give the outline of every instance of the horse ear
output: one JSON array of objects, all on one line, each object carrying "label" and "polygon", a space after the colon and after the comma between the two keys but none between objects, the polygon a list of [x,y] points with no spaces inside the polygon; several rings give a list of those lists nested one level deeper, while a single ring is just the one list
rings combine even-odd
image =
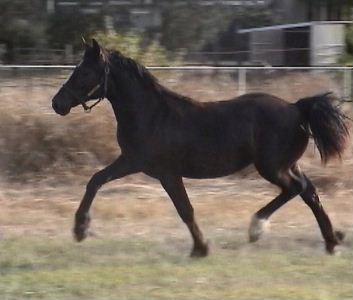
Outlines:
[{"label": "horse ear", "polygon": [[86,48],[85,54],[84,55],[85,59],[88,59],[92,61],[96,61],[99,60],[100,55],[101,51],[101,49],[98,43],[95,39],[92,39],[91,41],[92,45],[91,45],[87,43],[85,44]]},{"label": "horse ear", "polygon": [[92,47],[95,55],[97,58],[100,54],[101,50],[100,46],[97,41],[93,38],[92,39]]},{"label": "horse ear", "polygon": [[85,36],[81,36],[81,39],[85,47],[85,49],[91,48],[90,47],[90,46],[86,41],[84,37]]}]

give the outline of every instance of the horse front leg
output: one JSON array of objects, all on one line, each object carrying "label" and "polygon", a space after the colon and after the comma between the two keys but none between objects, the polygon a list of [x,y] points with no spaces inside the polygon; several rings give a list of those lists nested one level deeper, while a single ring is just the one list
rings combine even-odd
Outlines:
[{"label": "horse front leg", "polygon": [[89,181],[86,187],[86,191],[75,215],[75,223],[73,231],[75,239],[80,242],[87,237],[87,231],[89,226],[90,220],[89,211],[95,196],[100,187],[106,183],[116,179],[121,178],[130,174],[137,172],[136,168],[125,158],[125,157],[121,156],[111,164],[94,174]]},{"label": "horse front leg", "polygon": [[202,257],[208,255],[208,244],[204,241],[202,233],[197,224],[194,215],[194,211],[187,194],[181,177],[169,177],[161,179],[161,183],[163,187],[171,199],[173,203],[176,208],[179,215],[183,221],[187,226],[193,239],[194,245],[191,254],[192,257]]}]

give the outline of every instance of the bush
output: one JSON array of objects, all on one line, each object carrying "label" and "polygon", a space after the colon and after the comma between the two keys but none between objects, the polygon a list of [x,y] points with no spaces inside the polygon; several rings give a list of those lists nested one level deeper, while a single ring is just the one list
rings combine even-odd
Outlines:
[{"label": "bush", "polygon": [[[137,34],[133,32],[128,32],[124,34],[115,32],[107,33],[100,31],[92,35],[93,39],[94,38],[105,47],[112,50],[116,50],[127,56],[132,58],[146,65],[170,65],[170,58],[169,60],[170,53],[155,40],[145,45],[144,41],[141,35]],[[180,60],[180,56],[172,59],[172,64],[177,64]]]},{"label": "bush", "polygon": [[93,118],[85,114],[73,114],[64,120],[50,114],[46,114],[22,107],[18,109],[8,105],[6,110],[0,108],[0,165],[1,175],[11,180],[22,181],[38,180],[38,178],[56,178],[61,174],[78,176],[92,174],[95,168],[106,165],[118,156],[119,150],[116,143],[114,121],[112,114],[107,113],[103,106],[96,110]]},{"label": "bush", "polygon": [[66,44],[72,44],[75,50],[81,50],[82,46],[81,37],[87,35],[92,32],[96,31],[104,27],[103,17],[99,15],[85,15],[75,11],[71,13],[61,14],[56,14],[52,15],[48,21],[46,30],[46,34],[48,39],[49,45],[54,48],[64,48]]}]

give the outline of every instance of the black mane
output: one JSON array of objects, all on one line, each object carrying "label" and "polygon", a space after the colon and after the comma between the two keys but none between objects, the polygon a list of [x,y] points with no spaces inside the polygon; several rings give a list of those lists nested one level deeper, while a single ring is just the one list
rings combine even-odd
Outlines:
[{"label": "black mane", "polygon": [[129,57],[124,56],[124,55],[117,51],[111,51],[110,50],[108,60],[111,66],[119,68],[123,68],[131,77],[132,82],[137,79],[143,86],[153,91],[162,98],[165,99],[167,98],[170,99],[176,98],[185,102],[190,102],[195,103],[196,101],[186,96],[177,93],[162,85],[156,77],[144,66],[135,60]]}]

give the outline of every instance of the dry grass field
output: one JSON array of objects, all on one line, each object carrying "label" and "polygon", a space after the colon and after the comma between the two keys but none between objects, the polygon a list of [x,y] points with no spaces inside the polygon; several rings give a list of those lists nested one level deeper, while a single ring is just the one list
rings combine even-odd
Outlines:
[{"label": "dry grass field", "polygon": [[[200,225],[211,246],[211,255],[204,259],[192,259],[188,257],[191,246],[191,240],[185,227],[158,182],[141,174],[130,176],[104,186],[100,191],[93,206],[91,237],[80,245],[74,242],[71,235],[73,215],[83,194],[85,185],[91,174],[115,158],[120,151],[115,141],[116,124],[108,103],[103,101],[91,114],[85,114],[78,107],[66,118],[55,115],[50,108],[50,100],[65,76],[47,76],[32,74],[13,77],[3,76],[0,82],[1,105],[0,110],[0,299],[11,299],[219,299],[353,299],[353,217],[353,156],[351,144],[341,161],[335,161],[324,167],[320,163],[318,152],[311,143],[301,161],[301,167],[317,186],[322,202],[335,226],[347,233],[339,255],[329,256],[324,253],[323,241],[313,215],[298,196],[272,216],[270,230],[255,245],[247,242],[247,229],[251,215],[277,195],[277,189],[259,177],[251,167],[237,174],[223,178],[204,180],[184,180]],[[270,74],[249,77],[248,90],[270,92],[291,102],[301,97],[329,90],[341,93],[338,74],[313,73]],[[227,73],[209,74],[155,72],[172,89],[202,101],[231,98],[237,94],[236,78]],[[347,114],[351,113],[352,107],[346,106]]]}]

